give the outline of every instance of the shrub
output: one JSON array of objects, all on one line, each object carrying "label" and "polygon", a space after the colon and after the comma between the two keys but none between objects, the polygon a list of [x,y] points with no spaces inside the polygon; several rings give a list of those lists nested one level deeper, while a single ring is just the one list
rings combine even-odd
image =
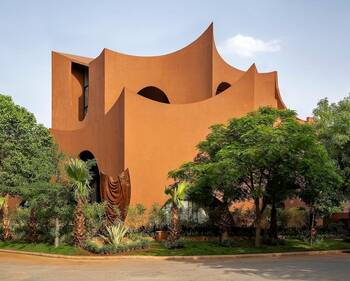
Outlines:
[{"label": "shrub", "polygon": [[296,207],[293,207],[282,210],[282,211],[280,215],[280,219],[282,227],[289,228],[297,228],[299,229],[305,227],[307,223],[307,213],[305,209],[304,208]]},{"label": "shrub", "polygon": [[30,217],[30,209],[28,208],[18,207],[13,215],[11,219],[12,219],[13,223],[12,224],[12,230],[14,237],[12,237],[16,240],[21,240],[25,239],[29,232],[28,226],[28,222]]},{"label": "shrub", "polygon": [[175,249],[184,248],[184,242],[180,240],[170,241],[172,240],[168,240],[163,243],[164,247],[166,247],[168,249]]},{"label": "shrub", "polygon": [[101,202],[103,203],[99,203],[85,204],[83,210],[85,218],[86,232],[88,238],[91,238],[97,236],[98,234],[102,234],[102,230],[106,227],[108,220],[107,222],[106,207],[106,202]]},{"label": "shrub", "polygon": [[131,206],[128,208],[127,217],[125,223],[126,226],[132,231],[136,231],[140,229],[141,227],[146,225],[146,214],[145,216],[146,208],[141,204],[136,204],[135,206]]},{"label": "shrub", "polygon": [[154,203],[151,208],[149,212],[148,219],[148,224],[152,227],[156,228],[157,229],[163,229],[166,225],[167,220],[166,216],[166,212],[158,203]]},{"label": "shrub", "polygon": [[118,245],[106,244],[100,247],[95,243],[93,241],[89,240],[86,241],[84,247],[87,251],[97,254],[115,254],[132,251],[145,249],[149,247],[149,240],[148,240],[144,238],[133,241],[122,242]]}]

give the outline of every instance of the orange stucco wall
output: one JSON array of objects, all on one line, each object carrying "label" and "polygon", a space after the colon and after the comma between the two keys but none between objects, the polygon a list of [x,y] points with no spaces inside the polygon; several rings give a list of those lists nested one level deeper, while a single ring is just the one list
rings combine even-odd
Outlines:
[{"label": "orange stucco wall", "polygon": [[[241,71],[227,64],[217,52],[213,38],[213,29],[212,24],[200,37],[187,47],[167,55],[151,57],[131,56],[104,49],[98,57],[93,59],[53,52],[52,57],[52,132],[62,151],[70,155],[76,155],[85,150],[92,152],[96,158],[100,171],[111,176],[118,176],[124,169],[129,168],[131,179],[131,204],[141,203],[148,207],[154,202],[162,203],[164,199],[164,188],[168,182],[167,173],[186,161],[192,160],[196,153],[195,145],[207,135],[211,125],[226,122],[229,118],[241,116],[262,106],[285,108],[278,91],[277,72],[265,73],[258,73],[254,64],[246,71]],[[89,103],[88,112],[84,120],[79,121],[79,84],[71,69],[72,61],[89,67]],[[162,90],[168,97],[170,104],[161,103],[138,95],[138,91],[147,86],[154,86]],[[219,95],[215,95],[217,86],[222,82],[228,82],[231,86]]]}]

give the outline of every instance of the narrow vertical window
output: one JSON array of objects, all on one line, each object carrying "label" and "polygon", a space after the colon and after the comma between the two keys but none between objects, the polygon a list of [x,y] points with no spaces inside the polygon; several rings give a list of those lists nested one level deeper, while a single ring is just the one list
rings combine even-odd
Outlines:
[{"label": "narrow vertical window", "polygon": [[72,94],[74,99],[76,99],[78,118],[79,122],[80,121],[84,120],[88,110],[89,92],[89,70],[88,66],[83,65],[72,62]]}]

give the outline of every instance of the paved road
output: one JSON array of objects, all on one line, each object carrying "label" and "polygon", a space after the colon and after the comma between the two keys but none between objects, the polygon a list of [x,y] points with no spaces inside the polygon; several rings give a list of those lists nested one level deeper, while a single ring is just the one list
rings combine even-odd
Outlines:
[{"label": "paved road", "polygon": [[314,281],[350,281],[350,254],[327,256],[264,258],[261,259],[251,258],[229,260],[185,261],[163,260],[140,260],[136,259],[112,261],[74,261],[0,253],[0,280],[13,281],[100,281],[124,280],[131,281],[160,280],[164,281],[183,280],[199,280],[203,281],[210,280],[221,281],[225,280],[240,281],[282,280],[291,281],[309,280]]}]

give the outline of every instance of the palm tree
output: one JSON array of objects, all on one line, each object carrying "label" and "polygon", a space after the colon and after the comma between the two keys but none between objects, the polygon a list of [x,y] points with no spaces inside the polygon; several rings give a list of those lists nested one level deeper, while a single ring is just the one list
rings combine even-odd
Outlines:
[{"label": "palm tree", "polygon": [[172,243],[173,242],[180,238],[180,227],[179,210],[183,205],[188,187],[188,184],[185,182],[179,182],[181,183],[176,183],[170,186],[165,189],[165,195],[166,193],[170,197],[165,204],[171,206],[171,223],[169,239]]},{"label": "palm tree", "polygon": [[65,170],[69,181],[71,185],[74,189],[75,197],[76,202],[77,202],[74,213],[74,225],[73,236],[74,244],[79,247],[83,246],[85,239],[85,219],[83,211],[83,204],[87,199],[89,195],[89,190],[90,188],[89,183],[91,179],[91,175],[89,171],[88,165],[83,161],[79,159],[71,159],[66,162],[65,166]]}]

